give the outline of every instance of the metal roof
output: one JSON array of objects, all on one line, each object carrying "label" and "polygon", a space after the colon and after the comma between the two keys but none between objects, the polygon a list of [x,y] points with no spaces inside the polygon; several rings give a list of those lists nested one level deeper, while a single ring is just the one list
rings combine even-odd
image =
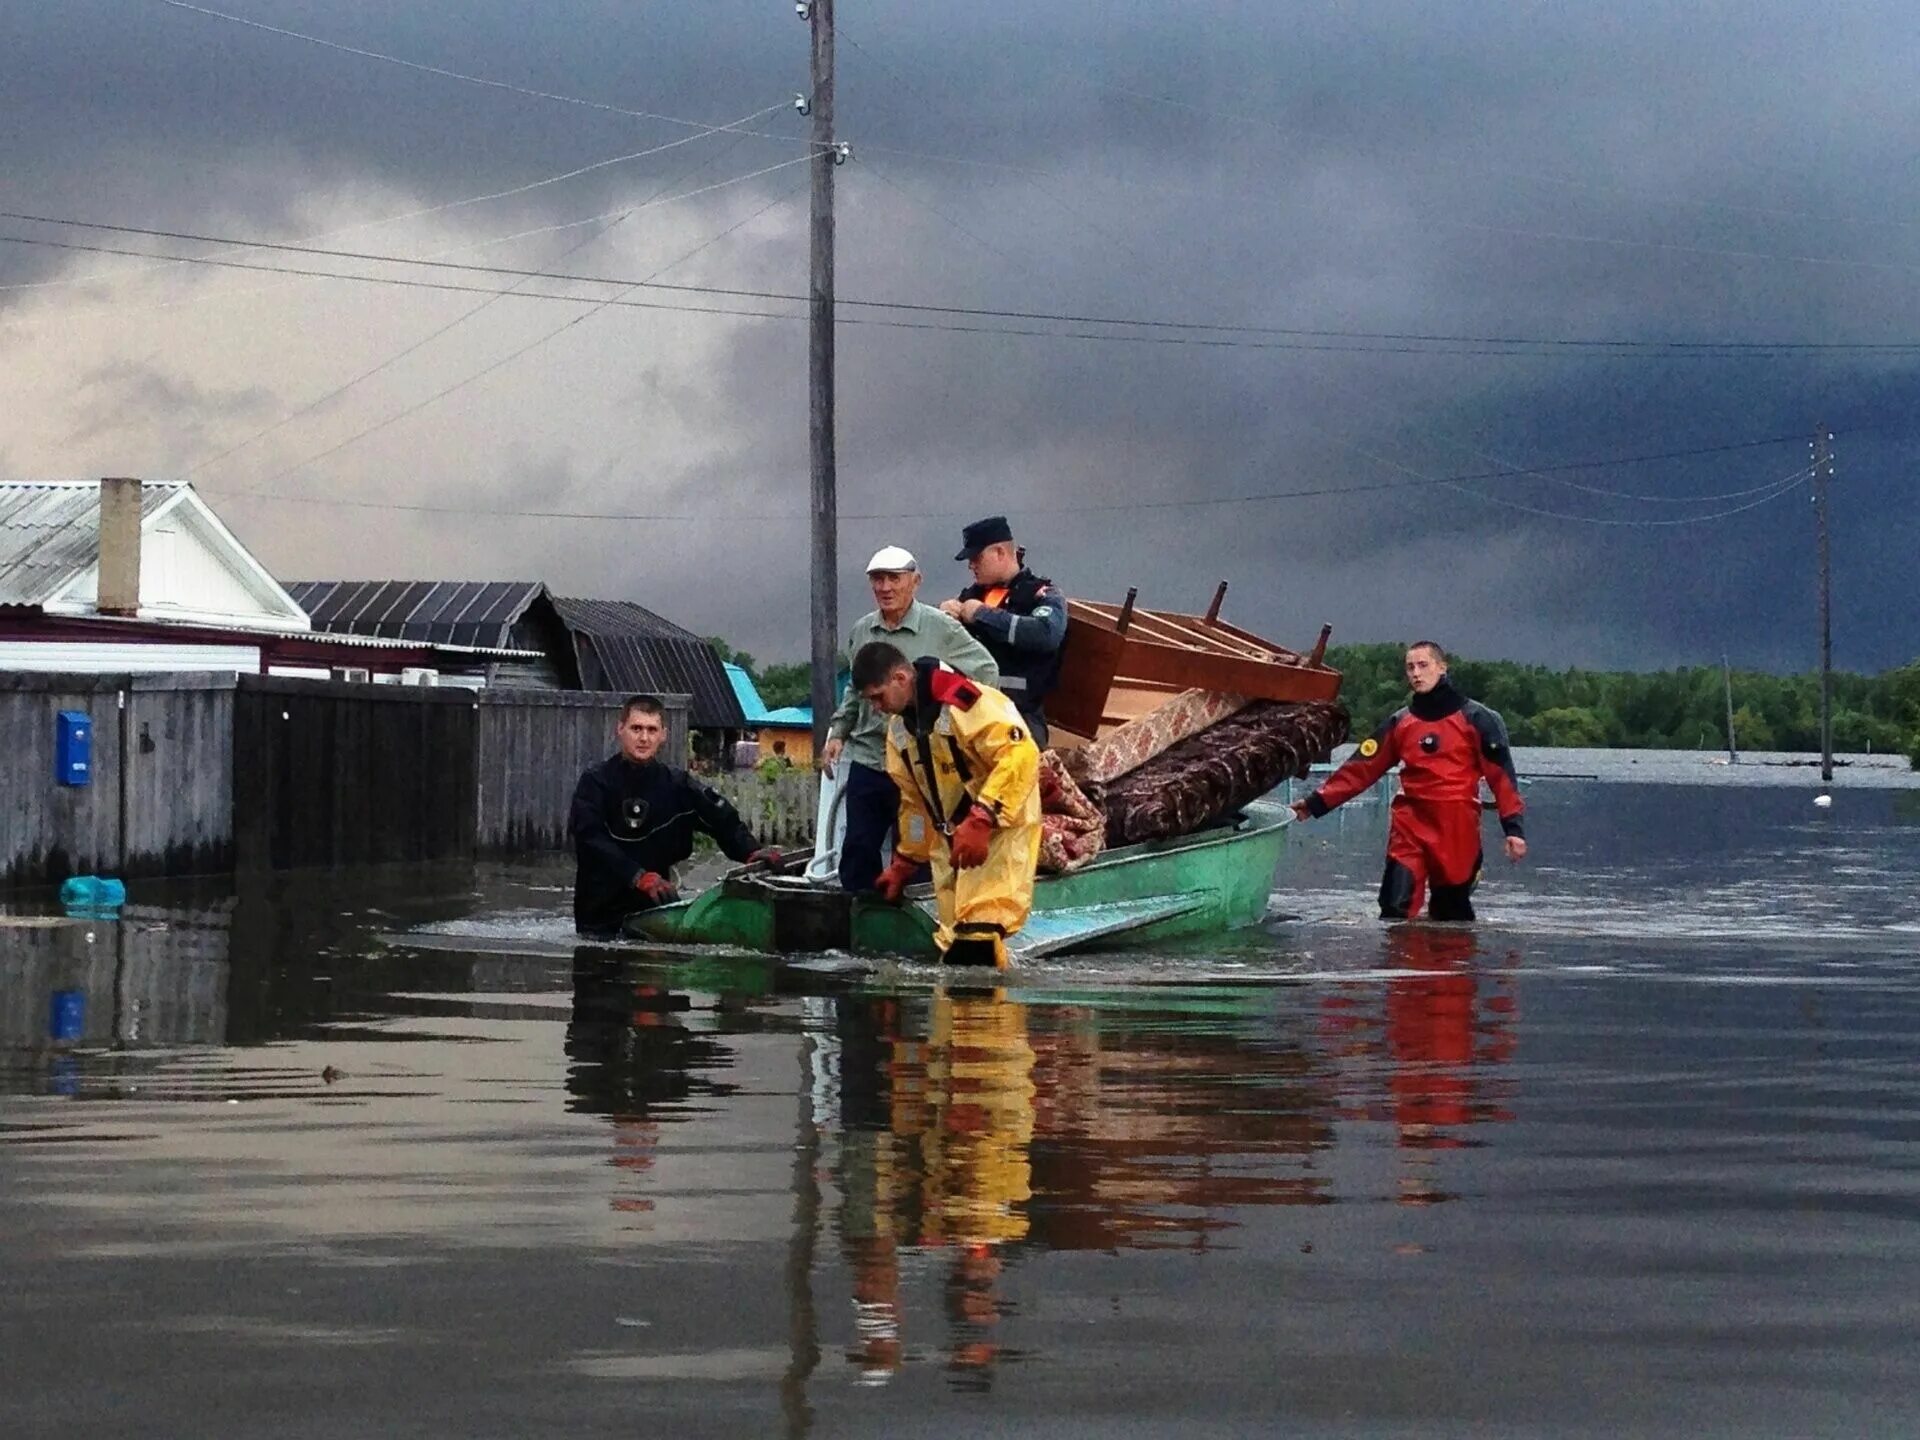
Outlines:
[{"label": "metal roof", "polygon": [[305,581],[286,585],[318,629],[445,645],[513,647],[513,627],[544,597],[570,634],[584,687],[635,693],[685,694],[690,697],[690,723],[697,728],[740,729],[746,724],[742,703],[711,644],[698,636],[633,602],[558,597],[537,581]]},{"label": "metal roof", "polygon": [[[740,729],[746,724],[743,707],[712,644],[636,603],[551,596],[554,606],[572,634],[582,663],[582,682],[613,690],[690,695],[690,724],[697,728]],[[598,677],[589,682],[589,660],[598,664]]]},{"label": "metal roof", "polygon": [[812,729],[812,710],[810,706],[787,706],[769,711],[756,723],[769,728],[783,728]]},{"label": "metal roof", "polygon": [[723,662],[723,668],[740,704],[746,724],[753,725],[763,723],[770,714],[750,675],[742,666],[729,662]]},{"label": "metal roof", "polygon": [[[584,599],[551,595],[552,602],[570,628],[602,634],[691,641],[705,646],[707,641],[634,602]],[[716,653],[715,664],[720,664]]]},{"label": "metal roof", "polygon": [[[100,482],[69,479],[65,481],[0,481],[0,604],[35,605],[45,604],[77,574],[97,562],[99,549]],[[150,517],[186,487],[184,482],[144,482],[141,489],[142,517]]]},{"label": "metal roof", "polygon": [[437,644],[513,649],[512,628],[545,587],[538,581],[369,581],[304,581],[287,583],[286,589],[309,615],[318,629]]}]

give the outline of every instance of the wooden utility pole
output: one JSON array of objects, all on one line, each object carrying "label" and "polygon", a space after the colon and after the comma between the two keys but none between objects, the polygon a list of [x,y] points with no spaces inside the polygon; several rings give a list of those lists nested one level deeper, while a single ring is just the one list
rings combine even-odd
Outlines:
[{"label": "wooden utility pole", "polygon": [[1832,667],[1831,644],[1829,525],[1828,487],[1832,472],[1831,435],[1823,424],[1818,427],[1814,445],[1813,479],[1817,522],[1820,646],[1820,710],[1821,770],[1823,782],[1831,782],[1834,768],[1832,751],[1831,720]]},{"label": "wooden utility pole", "polygon": [[829,718],[834,707],[838,644],[836,463],[835,458],[834,171],[837,160],[834,137],[834,39],[833,0],[811,0],[811,106],[813,147],[810,225],[810,330],[809,335],[811,575],[811,699],[815,755],[824,748]]},{"label": "wooden utility pole", "polygon": [[1731,682],[1730,662],[1723,652],[1723,677],[1725,693],[1727,750],[1730,764],[1738,764],[1738,758],[1734,719],[1734,709]]}]

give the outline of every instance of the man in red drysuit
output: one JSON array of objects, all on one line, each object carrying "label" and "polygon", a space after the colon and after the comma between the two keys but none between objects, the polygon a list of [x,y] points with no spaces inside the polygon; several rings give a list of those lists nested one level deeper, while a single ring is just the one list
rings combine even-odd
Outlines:
[{"label": "man in red drysuit", "polygon": [[1446,655],[1436,643],[1421,640],[1407,650],[1404,670],[1413,693],[1409,705],[1392,714],[1315,793],[1291,806],[1298,819],[1318,818],[1373,785],[1397,762],[1402,765],[1401,790],[1392,803],[1385,870],[1379,896],[1382,919],[1417,917],[1430,890],[1429,919],[1468,920],[1475,918],[1470,898],[1482,869],[1479,786],[1484,777],[1493,793],[1509,859],[1518,862],[1526,854],[1520,794],[1504,723],[1498,713],[1460,694],[1448,680]]}]

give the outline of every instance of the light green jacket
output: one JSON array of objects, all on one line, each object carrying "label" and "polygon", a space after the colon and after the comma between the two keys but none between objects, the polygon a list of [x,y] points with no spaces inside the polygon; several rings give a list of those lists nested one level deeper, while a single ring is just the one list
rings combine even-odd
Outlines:
[{"label": "light green jacket", "polygon": [[[910,661],[926,657],[936,658],[978,682],[997,688],[999,681],[998,666],[988,651],[963,625],[932,606],[915,601],[895,628],[885,626],[878,611],[867,614],[851,628],[849,643],[849,658],[871,641],[886,641],[902,651]],[[829,735],[845,741],[844,758],[877,770],[885,770],[886,715],[876,712],[851,687],[830,720]]]}]

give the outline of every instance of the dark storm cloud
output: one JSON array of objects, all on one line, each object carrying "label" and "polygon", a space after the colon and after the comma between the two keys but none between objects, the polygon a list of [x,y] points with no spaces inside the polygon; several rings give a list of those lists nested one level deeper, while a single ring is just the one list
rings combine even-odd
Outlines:
[{"label": "dark storm cloud", "polygon": [[[1904,6],[1603,7],[1206,4],[842,3],[841,126],[860,157],[842,173],[842,293],[1008,308],[1087,310],[1397,334],[1898,341],[1920,336],[1920,169],[1912,165],[1914,15]],[[1530,480],[1134,511],[1083,507],[1351,486],[1806,433],[1821,419],[1843,431],[1836,517],[1840,659],[1858,667],[1895,663],[1920,650],[1904,573],[1920,534],[1907,480],[1915,377],[1904,357],[1725,360],[1257,351],[893,331],[850,324],[841,331],[842,595],[849,613],[863,600],[857,565],[882,540],[912,544],[947,588],[952,534],[969,513],[1006,508],[1069,589],[1197,606],[1224,575],[1244,623],[1303,644],[1323,617],[1352,639],[1434,630],[1465,650],[1545,660],[1661,663],[1714,657],[1793,666],[1811,659],[1811,525],[1801,496],[1698,527],[1592,525],[1503,506],[1607,520],[1664,521],[1676,508]],[[302,195],[332,184],[374,179],[442,202],[675,138],[673,126],[477,89],[139,0],[72,0],[0,18],[18,208],[253,233],[283,232]],[[641,400],[730,435],[726,457],[643,478],[647,503],[709,516],[666,534],[530,526],[512,545],[440,526],[440,559],[499,573],[581,562],[686,620],[778,655],[804,645],[804,333],[775,322],[745,327],[717,375],[689,375],[659,356],[623,381]],[[521,85],[718,123],[804,86],[805,30],[773,0],[426,7],[235,0],[212,8]],[[628,465],[610,446],[602,455],[489,454],[456,484],[421,477],[419,492],[602,504],[637,490]],[[1566,477],[1626,494],[1720,494],[1789,474],[1805,457],[1799,445]],[[709,141],[513,201],[521,216],[569,220],[711,159]],[[709,283],[794,289],[803,279],[797,231],[688,266]],[[5,253],[0,280],[39,279],[75,262]],[[737,173],[793,152],[754,138],[710,173]],[[482,234],[510,228],[497,206],[463,221]],[[782,111],[761,128],[799,135],[801,121]]]}]

